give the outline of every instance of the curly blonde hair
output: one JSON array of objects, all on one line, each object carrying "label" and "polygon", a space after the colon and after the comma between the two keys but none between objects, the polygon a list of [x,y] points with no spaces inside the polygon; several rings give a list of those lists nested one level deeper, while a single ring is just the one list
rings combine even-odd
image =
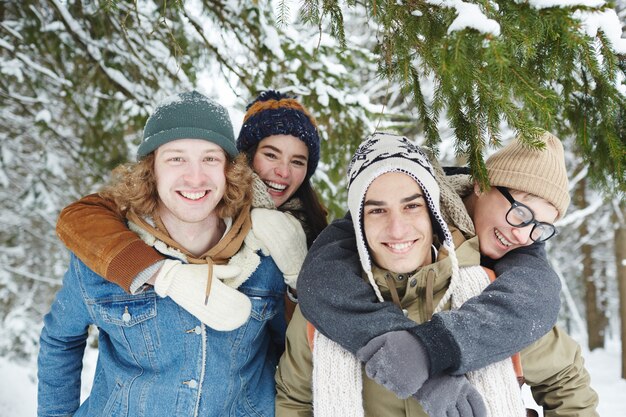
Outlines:
[{"label": "curly blonde hair", "polygon": [[[140,161],[121,165],[113,170],[110,181],[99,193],[102,197],[113,201],[121,212],[125,212],[132,209],[135,213],[141,216],[154,216],[159,203],[154,167],[155,155],[153,151]],[[228,158],[225,168],[226,188],[222,198],[216,207],[219,218],[234,217],[245,207],[251,205],[252,195],[252,169],[248,166],[245,154],[241,154],[234,159]]]}]

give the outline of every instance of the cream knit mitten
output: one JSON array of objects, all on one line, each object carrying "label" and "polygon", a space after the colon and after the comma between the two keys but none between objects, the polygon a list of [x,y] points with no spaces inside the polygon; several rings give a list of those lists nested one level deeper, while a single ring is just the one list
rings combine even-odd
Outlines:
[{"label": "cream knit mitten", "polygon": [[178,260],[166,260],[157,274],[154,286],[156,293],[162,297],[169,296],[175,302],[208,326],[219,331],[232,331],[244,324],[249,318],[251,311],[251,301],[247,296],[221,282],[222,279],[229,279],[237,276],[242,272],[239,267],[231,265],[213,265],[213,272],[208,301],[205,305],[205,293],[208,276],[209,264],[184,264]]},{"label": "cream knit mitten", "polygon": [[255,208],[251,210],[252,230],[255,236],[268,251],[274,261],[283,274],[285,283],[296,290],[296,281],[305,257],[307,253],[306,236],[302,227],[299,221],[289,214],[275,210],[260,208]]}]

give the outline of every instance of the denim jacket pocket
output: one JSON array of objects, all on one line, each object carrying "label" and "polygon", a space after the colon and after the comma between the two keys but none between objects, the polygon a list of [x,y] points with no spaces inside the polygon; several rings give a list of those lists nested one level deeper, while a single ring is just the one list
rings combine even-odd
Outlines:
[{"label": "denim jacket pocket", "polygon": [[138,295],[130,295],[116,296],[109,298],[96,300],[96,309],[104,322],[115,325],[126,327],[131,327],[152,318],[156,317],[156,295],[153,293],[146,293]]},{"label": "denim jacket pocket", "polygon": [[117,380],[115,386],[110,395],[104,407],[102,415],[107,416],[121,415],[119,410],[127,407],[122,407],[124,404],[124,396],[122,383]]},{"label": "denim jacket pocket", "polygon": [[270,320],[276,315],[277,311],[276,304],[277,306],[277,301],[275,297],[269,296],[249,295],[252,304],[251,317],[257,320],[262,322]]},{"label": "denim jacket pocket", "polygon": [[113,344],[118,351],[125,351],[129,358],[133,358],[139,368],[154,366],[151,361],[155,359],[160,345],[159,327],[156,321],[157,313],[157,301],[156,294],[152,291],[138,295],[120,294],[94,300],[93,310],[97,317],[98,326],[108,334],[108,341]]}]

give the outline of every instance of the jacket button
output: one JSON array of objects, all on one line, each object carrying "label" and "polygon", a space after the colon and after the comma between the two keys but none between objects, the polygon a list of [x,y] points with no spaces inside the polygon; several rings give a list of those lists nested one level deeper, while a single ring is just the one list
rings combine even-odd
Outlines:
[{"label": "jacket button", "polygon": [[418,279],[415,278],[411,279],[410,284],[411,287],[415,287],[417,284],[417,280]]},{"label": "jacket button", "polygon": [[200,326],[196,326],[193,328],[185,331],[185,333],[189,334],[190,333],[201,334],[202,332],[202,328]]},{"label": "jacket button", "polygon": [[123,314],[122,315],[122,320],[126,323],[127,323],[131,320],[131,316],[129,312],[128,313],[128,308],[129,307],[125,306],[125,310]]},{"label": "jacket button", "polygon": [[401,274],[397,276],[397,280],[402,281],[403,281],[405,277],[403,277],[405,276]]},{"label": "jacket button", "polygon": [[184,380],[183,384],[187,385],[189,388],[194,389],[198,387],[198,384],[196,380],[192,379],[193,380],[185,381]]}]

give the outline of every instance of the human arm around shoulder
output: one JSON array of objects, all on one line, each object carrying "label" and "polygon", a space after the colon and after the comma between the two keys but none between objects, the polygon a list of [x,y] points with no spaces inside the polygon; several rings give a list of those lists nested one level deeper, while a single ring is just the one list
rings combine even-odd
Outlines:
[{"label": "human arm around shoulder", "polygon": [[287,330],[286,349],[280,360],[275,377],[277,393],[276,398],[276,417],[313,417],[312,402],[312,374],[313,370],[312,355],[312,350],[308,343],[306,321],[302,315],[300,310],[297,306]]},{"label": "human arm around shoulder", "polygon": [[521,352],[521,359],[526,382],[530,387],[535,401],[543,407],[544,417],[599,417],[596,410],[598,403],[598,397],[595,391],[590,387],[590,376],[584,365],[579,344],[575,341],[561,328],[555,326],[551,331]]},{"label": "human arm around shoulder", "polygon": [[[420,326],[413,332],[423,342],[431,360],[431,372],[435,374],[442,372],[458,375],[475,370],[510,356],[526,347],[548,332],[555,324],[560,306],[560,280],[547,260],[543,244],[534,244],[510,252],[493,265],[497,278],[479,295],[470,299],[458,309],[435,314],[431,321]],[[457,348],[455,356],[448,353]]]},{"label": "human arm around shoulder", "polygon": [[322,232],[309,251],[299,278],[299,297],[303,314],[318,330],[350,351],[355,353],[375,337],[390,331],[407,330],[421,342],[429,357],[431,375],[442,373],[462,374],[510,356],[536,340],[551,328],[558,315],[560,283],[546,259],[543,245],[534,245],[511,252],[496,264],[497,280],[489,285],[482,294],[469,300],[460,309],[435,314],[429,322],[418,325],[406,318],[394,304],[378,302],[371,288],[360,276],[361,271],[351,219],[347,216],[334,222]]},{"label": "human arm around shoulder", "polygon": [[391,302],[379,302],[372,288],[361,276],[361,268],[356,246],[354,231],[351,218],[347,217],[333,221],[317,238],[307,254],[298,279],[298,292],[299,304],[305,318],[309,321],[323,334],[354,354],[372,339],[392,330],[404,330],[416,327],[416,323],[406,318],[400,309]]},{"label": "human arm around shoulder", "polygon": [[[302,268],[298,283],[300,307],[304,316],[323,334],[351,352],[356,354],[369,343],[374,343],[383,335],[405,329],[414,336],[424,352],[430,365],[428,373],[432,376],[440,373],[449,372],[461,366],[461,349],[456,340],[456,332],[461,333],[461,341],[468,332],[436,314],[431,321],[419,325],[404,316],[401,310],[391,302],[379,302],[372,288],[361,276],[361,267],[357,251],[353,225],[350,216],[346,215],[343,219],[336,220],[320,234],[309,251]],[[472,314],[468,310],[462,317],[470,319]],[[472,332],[479,326],[470,320]],[[500,346],[495,346],[496,354],[501,354]],[[398,358],[398,366],[401,366],[405,358]],[[496,339],[490,343],[498,345],[500,341]],[[474,337],[481,339],[480,333]]]},{"label": "human arm around shoulder", "polygon": [[64,279],[63,286],[58,292],[49,312],[44,318],[44,325],[40,338],[40,347],[38,357],[38,389],[37,412],[39,417],[52,416],[70,416],[79,408],[80,400],[82,362],[88,334],[89,315],[82,298],[77,276],[79,262],[73,255]]},{"label": "human arm around shoulder", "polygon": [[113,202],[103,198],[96,194],[91,194],[69,205],[61,211],[57,224],[56,231],[62,242],[92,270],[106,279],[129,291],[134,278],[140,273],[165,258],[153,248],[147,245],[133,232],[127,228],[124,216]]}]

